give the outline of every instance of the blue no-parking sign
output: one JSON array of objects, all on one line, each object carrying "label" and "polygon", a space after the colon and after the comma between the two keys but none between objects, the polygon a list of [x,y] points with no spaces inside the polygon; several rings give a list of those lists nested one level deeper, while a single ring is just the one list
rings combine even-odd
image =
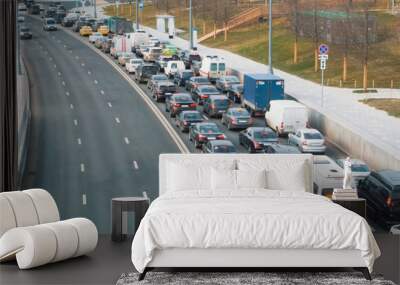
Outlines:
[{"label": "blue no-parking sign", "polygon": [[324,44],[321,44],[319,47],[319,54],[324,55],[329,53],[329,49],[328,45]]}]

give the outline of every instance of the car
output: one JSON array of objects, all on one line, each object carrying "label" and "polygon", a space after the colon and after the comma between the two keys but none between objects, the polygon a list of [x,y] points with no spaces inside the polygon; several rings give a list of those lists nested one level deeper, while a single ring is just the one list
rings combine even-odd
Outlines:
[{"label": "car", "polygon": [[180,132],[188,132],[189,128],[192,124],[199,123],[204,121],[204,119],[200,113],[200,112],[196,110],[194,111],[183,111],[179,113],[176,117],[175,123],[178,128],[182,131]]},{"label": "car", "polygon": [[227,140],[213,140],[207,142],[202,145],[202,149],[203,153],[235,153],[237,152],[235,147],[231,141]]},{"label": "car", "polygon": [[159,59],[160,56],[162,52],[162,49],[158,47],[150,47],[144,52],[143,53],[143,59],[146,61],[150,62],[154,62]]},{"label": "car", "polygon": [[150,79],[152,75],[154,75],[158,73],[158,68],[156,65],[148,63],[145,63],[137,67],[134,77],[134,79],[140,83],[142,82],[146,82]]},{"label": "car", "polygon": [[[352,176],[355,185],[358,185],[360,181],[364,179],[370,174],[370,170],[368,166],[364,161],[357,159],[350,159],[351,163]],[[342,159],[336,159],[336,163],[343,169],[344,169],[344,163],[345,159],[341,158]]]},{"label": "car", "polygon": [[97,39],[96,40],[94,44],[96,48],[101,49],[103,44],[103,42],[107,41],[107,38],[106,37],[102,37]]},{"label": "car", "polygon": [[54,19],[52,18],[45,18],[43,21],[43,30],[46,31],[56,31],[57,29],[56,23]]},{"label": "car", "polygon": [[175,73],[173,81],[177,86],[182,87],[186,85],[186,81],[190,79],[190,78],[194,76],[194,75],[193,71],[189,70],[183,70],[176,73]]},{"label": "car", "polygon": [[97,39],[102,38],[103,38],[103,35],[102,34],[98,32],[96,32],[92,33],[89,37],[89,39],[88,39],[90,43],[94,44]]},{"label": "car", "polygon": [[85,25],[86,26],[82,26],[79,31],[80,35],[83,36],[87,36],[87,37],[91,35],[93,31],[92,30],[91,26]]},{"label": "car", "polygon": [[367,218],[376,222],[385,229],[389,230],[394,225],[400,224],[400,171],[392,170],[382,170],[380,171],[372,171],[368,177],[361,181],[358,186],[358,194],[360,198],[366,199],[367,205]]},{"label": "car", "polygon": [[244,130],[239,133],[239,143],[248,150],[249,153],[265,152],[267,146],[271,144],[277,144],[279,140],[277,135],[274,130],[267,127],[250,127]]},{"label": "car", "polygon": [[152,92],[152,96],[155,100],[157,102],[166,101],[166,98],[172,96],[172,94],[176,93],[177,91],[177,89],[175,85],[170,81],[158,81],[153,87]]},{"label": "car", "polygon": [[214,96],[210,96],[203,101],[203,112],[208,114],[211,117],[221,117],[223,113],[227,111],[231,104],[231,101],[224,95],[212,95]]},{"label": "car", "polygon": [[20,39],[32,39],[32,34],[29,28],[25,26],[21,26],[23,27],[20,27]]},{"label": "car", "polygon": [[155,61],[155,63],[159,68],[160,72],[164,72],[165,71],[165,67],[167,66],[168,61],[173,60],[173,58],[171,57],[169,57],[162,55]]},{"label": "car", "polygon": [[110,39],[106,38],[106,40],[102,42],[101,50],[105,53],[110,53],[110,51],[112,44],[112,39]]},{"label": "car", "polygon": [[192,99],[189,93],[175,93],[170,97],[166,99],[165,110],[166,112],[170,112],[170,116],[172,117],[176,117],[176,115],[183,111],[190,110],[196,110],[197,106],[197,105]]},{"label": "car", "polygon": [[194,142],[195,147],[197,148],[201,148],[202,144],[212,140],[224,140],[227,138],[226,137],[216,124],[211,122],[201,122],[203,123],[198,123],[192,124],[189,128],[189,140]]},{"label": "car", "polygon": [[75,32],[79,32],[80,30],[83,26],[87,26],[87,24],[86,17],[80,17],[74,24],[72,28],[73,31]]},{"label": "car", "polygon": [[240,84],[240,81],[238,77],[236,76],[222,76],[216,80],[216,87],[224,93],[228,91],[231,85],[238,84]]},{"label": "car", "polygon": [[196,88],[201,85],[211,85],[211,83],[208,79],[207,77],[197,76],[193,76],[195,77],[192,77],[188,80],[186,81],[185,88],[186,90],[191,92]]},{"label": "car", "polygon": [[23,16],[18,16],[17,18],[17,22],[20,23],[25,22],[25,17]]},{"label": "car", "polygon": [[77,20],[71,17],[64,17],[61,22],[61,25],[65,27],[73,27],[73,26],[76,21]]},{"label": "car", "polygon": [[98,32],[104,36],[108,36],[109,32],[110,32],[108,26],[104,25],[100,25],[97,29],[97,33]]},{"label": "car", "polygon": [[276,143],[272,143],[274,144],[268,144],[265,148],[265,153],[272,154],[300,154],[301,152],[296,147],[289,145],[280,144]]},{"label": "car", "polygon": [[396,235],[400,235],[400,223],[399,225],[395,225],[391,227],[390,232],[392,234]]},{"label": "car", "polygon": [[126,62],[125,66],[126,70],[131,74],[136,72],[137,67],[143,64],[144,63],[143,59],[135,58],[131,58]]},{"label": "car", "polygon": [[240,103],[242,102],[243,94],[243,84],[231,84],[227,91],[228,98],[234,102],[235,103]]},{"label": "car", "polygon": [[204,100],[209,97],[215,95],[221,95],[221,93],[212,85],[199,85],[190,93],[192,93],[192,97],[199,105],[203,104]]},{"label": "car", "polygon": [[147,84],[147,88],[151,90],[152,91],[154,86],[158,83],[156,82],[165,81],[169,81],[168,77],[164,74],[156,74],[151,76],[150,80],[148,80]]},{"label": "car", "polygon": [[145,43],[141,43],[139,47],[140,48],[136,48],[136,55],[139,57],[143,57],[144,52],[146,52],[150,47],[154,47],[154,44]]},{"label": "car", "polygon": [[131,52],[123,52],[123,53],[119,55],[118,59],[118,63],[122,66],[125,66],[126,62],[133,58],[134,58],[134,54]]},{"label": "car", "polygon": [[186,50],[182,52],[181,58],[185,65],[186,69],[191,69],[192,65],[194,61],[200,62],[203,60],[197,51],[190,50]]},{"label": "car", "polygon": [[324,137],[318,130],[310,128],[302,128],[297,130],[294,134],[289,132],[288,137],[288,143],[295,146],[299,147],[300,151],[304,153],[318,153],[322,154],[325,153],[326,149],[325,141]]},{"label": "car", "polygon": [[253,124],[253,120],[250,114],[246,109],[237,107],[232,107],[234,108],[229,108],[224,114],[223,112],[222,118],[221,120],[222,124],[226,125],[229,130],[238,129],[245,129],[249,127]]}]

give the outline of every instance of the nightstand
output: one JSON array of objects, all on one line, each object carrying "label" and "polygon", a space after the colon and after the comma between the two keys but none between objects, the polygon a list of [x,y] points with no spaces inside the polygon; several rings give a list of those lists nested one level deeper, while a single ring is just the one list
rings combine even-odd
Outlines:
[{"label": "nightstand", "polygon": [[361,217],[366,218],[366,200],[362,198],[358,198],[356,199],[352,199],[344,200],[346,199],[340,200],[336,199],[332,199],[333,202],[340,205],[345,208],[356,213],[360,215]]}]

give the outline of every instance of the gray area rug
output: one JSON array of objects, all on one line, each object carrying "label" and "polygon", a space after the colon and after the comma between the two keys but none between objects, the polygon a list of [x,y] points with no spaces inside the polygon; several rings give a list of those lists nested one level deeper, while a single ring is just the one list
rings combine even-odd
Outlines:
[{"label": "gray area rug", "polygon": [[373,275],[373,281],[366,280],[360,272],[320,272],[316,273],[312,272],[209,272],[148,272],[144,280],[138,282],[138,273],[132,273],[122,274],[116,284],[119,285],[140,285],[153,284],[162,285],[166,284],[175,285],[198,284],[227,285],[245,285],[249,284],[286,285],[310,284],[333,285],[356,285],[360,284],[377,285],[396,285],[393,282],[385,280],[380,276]]}]

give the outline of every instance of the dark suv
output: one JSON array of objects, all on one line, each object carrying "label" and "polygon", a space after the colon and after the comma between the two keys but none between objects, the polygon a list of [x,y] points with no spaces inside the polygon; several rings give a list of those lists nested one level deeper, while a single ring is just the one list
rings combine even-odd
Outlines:
[{"label": "dark suv", "polygon": [[169,81],[159,81],[153,88],[153,93],[152,95],[154,99],[158,102],[164,101],[171,96],[174,92],[175,94],[177,90],[176,85]]},{"label": "dark suv", "polygon": [[358,191],[359,197],[367,199],[367,217],[377,222],[388,230],[393,224],[400,224],[400,171],[388,170],[383,170],[376,172],[370,172],[372,173],[358,184]]}]

